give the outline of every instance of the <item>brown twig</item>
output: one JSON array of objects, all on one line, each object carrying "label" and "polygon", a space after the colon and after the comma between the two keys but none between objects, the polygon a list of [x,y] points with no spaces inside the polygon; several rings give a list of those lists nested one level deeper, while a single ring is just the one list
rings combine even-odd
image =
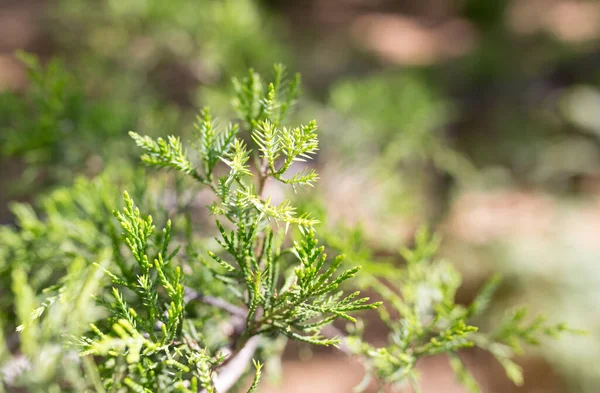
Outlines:
[{"label": "brown twig", "polygon": [[[265,189],[266,183],[268,179],[269,165],[267,158],[263,158],[261,166],[259,170],[259,174],[257,194],[259,199],[263,200],[263,194]],[[261,253],[265,237],[265,232],[261,232],[258,237],[257,242],[255,253],[257,256]]]}]

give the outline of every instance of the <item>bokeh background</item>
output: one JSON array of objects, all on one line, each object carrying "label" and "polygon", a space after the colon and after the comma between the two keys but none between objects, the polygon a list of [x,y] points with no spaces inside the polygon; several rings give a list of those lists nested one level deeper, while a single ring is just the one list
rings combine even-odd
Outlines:
[{"label": "bokeh background", "polygon": [[[209,104],[218,114],[229,115],[230,78],[244,74],[249,67],[267,74],[276,61],[302,73],[304,94],[295,116],[300,119],[316,118],[320,125],[322,149],[316,163],[322,181],[306,199],[329,213],[325,224],[334,232],[338,225],[361,227],[361,241],[378,257],[401,262],[396,249],[411,243],[415,229],[425,222],[443,236],[442,254],[465,274],[460,298],[467,303],[491,272],[500,272],[506,279],[488,317],[491,324],[497,311],[525,301],[531,309],[590,332],[586,338],[570,337],[546,344],[520,361],[525,370],[525,386],[514,387],[491,358],[475,351],[465,353],[468,364],[487,392],[597,393],[600,385],[600,213],[600,2],[585,0],[0,0],[0,224],[11,225],[16,221],[8,201],[35,202],[52,190],[72,184],[76,176],[111,176],[137,166],[137,154],[126,132],[132,129],[149,135],[187,135],[198,108]],[[283,385],[270,388],[272,392],[348,392],[361,379],[360,366],[327,351],[304,353],[290,350],[283,364]],[[433,358],[421,364],[424,393],[461,392],[443,358]],[[383,339],[375,328],[371,340]]]}]

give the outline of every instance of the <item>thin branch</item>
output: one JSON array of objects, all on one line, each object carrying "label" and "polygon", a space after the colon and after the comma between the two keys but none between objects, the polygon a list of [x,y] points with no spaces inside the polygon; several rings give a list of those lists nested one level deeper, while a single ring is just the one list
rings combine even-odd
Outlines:
[{"label": "thin branch", "polygon": [[[236,355],[229,359],[215,376],[213,381],[216,391],[220,393],[225,393],[241,378],[251,362],[258,345],[259,340],[259,336],[253,336],[247,340],[242,348],[238,351]],[[232,304],[222,299],[207,295],[203,295],[190,288],[186,288],[186,302],[195,301],[199,301],[218,308],[230,313],[235,320],[234,325],[244,326],[248,311],[241,307]],[[206,393],[206,390],[201,390],[201,393]]]},{"label": "thin branch", "polygon": [[239,317],[245,319],[247,315],[247,310],[241,307],[232,304],[220,298],[208,295],[204,295],[186,286],[185,290],[185,294],[184,298],[186,303],[193,301],[200,301],[204,303],[215,307],[223,310],[229,313],[233,316]]},{"label": "thin branch", "polygon": [[[257,193],[258,198],[262,201],[265,188],[265,186],[269,176],[269,163],[266,157],[262,161],[261,167],[259,170],[259,183]],[[260,255],[263,245],[266,234],[263,230],[259,235],[256,246],[255,253],[257,257]]]},{"label": "thin branch", "polygon": [[[215,379],[215,387],[218,392],[225,393],[243,374],[251,360],[256,348],[259,336],[252,336],[245,344],[235,357],[225,364]],[[245,319],[247,315],[247,311],[222,299],[200,294],[191,289],[186,288],[186,296],[189,296],[189,300],[197,300],[228,312],[233,316]],[[328,325],[321,330],[321,334],[328,338],[340,338],[340,344],[335,347],[348,356],[355,357],[348,344],[347,338],[343,332],[332,325]]]},{"label": "thin branch", "polygon": [[[186,297],[187,301],[197,300],[209,305],[213,306],[228,312],[233,316],[243,318],[245,319],[247,315],[247,311],[243,308],[232,304],[222,299],[210,296],[200,294],[190,288],[186,288]],[[348,344],[347,339],[344,333],[333,325],[327,325],[321,330],[321,334],[328,338],[339,338],[341,343],[337,347],[339,350],[347,355],[352,356],[353,354]]]},{"label": "thin branch", "polygon": [[258,185],[257,194],[261,199],[266,183],[266,182],[269,176],[269,163],[267,158],[265,157],[262,161],[261,166],[259,170],[259,178]]},{"label": "thin branch", "polygon": [[[250,364],[258,346],[259,340],[259,336],[254,336],[249,339],[241,350],[224,365],[214,378],[213,382],[216,391],[220,393],[225,393],[235,385],[238,380],[242,377]],[[203,389],[200,393],[207,393]]]}]

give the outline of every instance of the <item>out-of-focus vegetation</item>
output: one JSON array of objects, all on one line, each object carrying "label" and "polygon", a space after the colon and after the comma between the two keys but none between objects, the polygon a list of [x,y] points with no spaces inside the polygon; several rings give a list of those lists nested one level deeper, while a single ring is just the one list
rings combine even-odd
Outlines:
[{"label": "out-of-focus vegetation", "polygon": [[[140,129],[144,134],[190,136],[196,109],[209,104],[217,114],[230,115],[231,77],[243,75],[249,67],[265,72],[277,61],[302,72],[307,83],[297,118],[317,117],[321,128],[321,153],[315,164],[323,179],[310,194],[300,195],[303,211],[325,210],[321,231],[330,248],[342,249],[376,273],[405,263],[395,252],[400,245],[412,243],[417,226],[426,221],[443,236],[440,253],[450,258],[466,278],[458,299],[467,304],[488,275],[497,270],[507,278],[481,321],[494,326],[497,311],[526,299],[531,308],[590,331],[591,338],[570,337],[544,346],[536,358],[523,359],[527,388],[561,392],[595,392],[600,376],[594,365],[599,359],[600,314],[594,311],[598,302],[598,259],[600,153],[599,132],[600,3],[592,0],[428,1],[271,0],[133,1],[50,0],[6,3],[0,23],[0,76],[0,90],[0,148],[0,220],[9,225],[0,231],[0,314],[9,351],[16,353],[14,329],[32,305],[38,306],[42,290],[70,271],[69,278],[87,271],[90,260],[101,265],[113,248],[118,229],[102,218],[118,205],[121,189],[127,188],[138,203],[162,225],[173,212],[185,212],[193,219],[174,223],[182,235],[210,249],[196,234],[206,234],[203,206],[211,201],[204,193],[184,192],[180,179],[135,171],[137,158],[126,133]],[[81,307],[90,315],[59,313],[30,342],[51,343],[71,317],[80,320],[83,333],[83,322],[96,320],[98,309]],[[547,364],[555,383],[550,387],[526,375],[539,364]],[[12,290],[28,292],[30,304],[15,304]],[[1,23],[25,14],[28,24]],[[11,199],[30,200],[35,205],[14,204],[7,208]],[[24,75],[22,84],[11,81],[10,74]],[[284,191],[274,187],[268,191],[283,198]],[[478,353],[466,351],[466,365]],[[47,351],[57,354],[63,349],[51,345]],[[495,376],[481,377],[494,387]],[[18,48],[31,54],[13,55]],[[16,34],[27,28],[34,33]],[[36,383],[43,388],[44,375]]]}]

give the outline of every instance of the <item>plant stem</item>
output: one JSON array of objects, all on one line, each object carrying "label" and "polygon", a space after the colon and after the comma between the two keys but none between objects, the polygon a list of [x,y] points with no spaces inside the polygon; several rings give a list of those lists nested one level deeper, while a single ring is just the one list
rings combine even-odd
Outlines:
[{"label": "plant stem", "polygon": [[[245,344],[237,353],[237,354],[228,361],[215,376],[213,380],[215,389],[218,393],[225,393],[234,386],[239,379],[243,376],[255,353],[258,346],[259,340],[259,336],[253,336]],[[203,388],[199,393],[208,393]]]}]

